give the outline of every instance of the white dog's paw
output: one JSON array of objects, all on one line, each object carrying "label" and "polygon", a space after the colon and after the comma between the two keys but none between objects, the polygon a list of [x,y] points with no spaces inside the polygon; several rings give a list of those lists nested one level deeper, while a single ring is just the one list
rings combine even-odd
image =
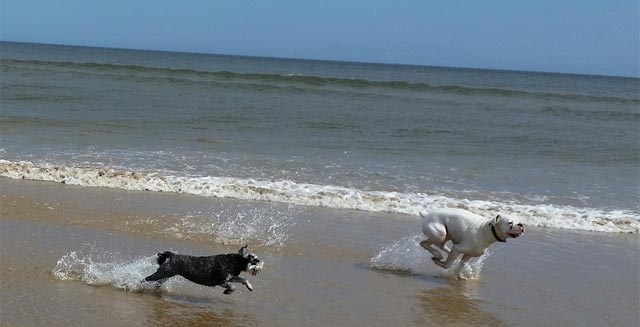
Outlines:
[{"label": "white dog's paw", "polygon": [[253,291],[253,286],[247,281],[246,280],[245,285],[249,291]]},{"label": "white dog's paw", "polygon": [[445,262],[440,259],[436,258],[437,257],[433,257],[431,258],[434,263],[439,266],[443,268],[447,268],[445,266]]}]

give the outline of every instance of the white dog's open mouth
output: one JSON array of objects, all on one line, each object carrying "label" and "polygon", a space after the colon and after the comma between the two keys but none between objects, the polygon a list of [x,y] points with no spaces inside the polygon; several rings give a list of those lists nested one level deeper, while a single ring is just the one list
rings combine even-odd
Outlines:
[{"label": "white dog's open mouth", "polygon": [[518,232],[512,233],[514,232],[508,232],[507,235],[513,238],[517,238],[521,236],[523,233],[524,235],[525,230],[524,229]]}]

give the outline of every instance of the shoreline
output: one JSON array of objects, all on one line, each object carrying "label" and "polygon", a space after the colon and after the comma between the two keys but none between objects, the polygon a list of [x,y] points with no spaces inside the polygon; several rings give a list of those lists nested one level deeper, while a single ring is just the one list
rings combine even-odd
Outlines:
[{"label": "shoreline", "polygon": [[[0,178],[0,216],[2,252],[0,314],[5,323],[22,325],[79,325],[88,319],[104,325],[181,323],[186,326],[212,322],[219,325],[262,326],[302,325],[313,326],[340,324],[347,326],[369,325],[382,326],[390,324],[460,326],[539,325],[624,326],[638,325],[640,301],[638,296],[640,269],[638,261],[640,236],[632,234],[580,232],[531,227],[522,238],[502,246],[492,246],[478,279],[465,282],[447,280],[438,276],[438,270],[412,241],[419,233],[418,220],[392,218],[390,214],[229,199],[206,198],[187,195],[94,188]],[[121,280],[129,277],[120,270],[137,277],[154,266],[145,260],[160,250],[169,248],[188,253],[216,253],[235,250],[244,241],[266,261],[265,272],[251,280],[257,290],[251,293],[242,290],[230,297],[223,296],[220,290],[195,286],[180,280],[173,282],[158,295],[126,292],[119,288]],[[89,285],[88,280],[70,273],[68,281],[57,278],[52,272],[60,260],[72,252],[92,263],[94,271],[103,263],[118,269],[103,271],[101,286]],[[396,260],[412,269],[409,273],[371,269],[371,258],[395,244],[411,251],[396,253]],[[78,312],[72,310],[83,305],[89,309]]]},{"label": "shoreline", "polygon": [[477,198],[458,198],[454,195],[394,192],[367,190],[339,186],[302,183],[286,180],[263,181],[243,178],[221,177],[194,177],[176,176],[159,173],[148,173],[100,168],[58,166],[46,164],[40,165],[29,162],[17,162],[0,160],[0,177],[22,180],[52,182],[83,187],[104,188],[126,191],[149,191],[159,193],[171,193],[177,195],[193,195],[222,200],[231,199],[239,201],[260,201],[269,203],[335,209],[358,210],[364,213],[390,213],[395,217],[416,216],[420,211],[433,208],[452,207],[463,209],[482,215],[508,214],[513,216],[529,226],[548,227],[569,230],[640,234],[640,214],[634,209],[618,209],[614,210],[585,207],[577,207],[567,204],[559,204],[543,203],[533,204],[510,199],[501,200],[484,196]]}]

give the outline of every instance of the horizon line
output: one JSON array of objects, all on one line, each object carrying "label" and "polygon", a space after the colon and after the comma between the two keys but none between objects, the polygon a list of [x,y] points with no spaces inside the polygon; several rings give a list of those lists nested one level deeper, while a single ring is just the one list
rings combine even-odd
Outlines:
[{"label": "horizon line", "polygon": [[[419,67],[468,70],[489,71],[521,73],[546,74],[551,75],[568,75],[588,77],[621,78],[636,79],[640,79],[640,75],[635,76],[631,75],[611,75],[583,73],[560,72],[548,71],[537,71],[499,68],[458,67],[452,66],[439,66],[420,64],[392,63],[384,62],[355,61],[334,59],[300,58],[238,54],[231,54],[191,51],[149,49],[139,48],[111,47],[95,45],[66,44],[60,43],[48,43],[6,40],[0,39],[0,43],[8,43],[29,44],[50,46],[71,47],[118,50],[127,51],[138,51],[161,52],[185,54],[220,56],[240,57],[249,58],[258,58],[276,60],[309,61],[356,64],[367,65],[387,65],[396,66]],[[4,57],[0,54],[0,60]]]}]

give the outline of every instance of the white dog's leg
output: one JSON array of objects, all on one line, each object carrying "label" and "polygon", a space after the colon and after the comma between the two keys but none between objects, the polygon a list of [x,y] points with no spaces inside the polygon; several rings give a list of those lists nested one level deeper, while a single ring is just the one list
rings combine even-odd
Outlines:
[{"label": "white dog's leg", "polygon": [[442,263],[443,257],[442,253],[437,249],[433,246],[434,244],[441,248],[446,241],[447,233],[446,227],[442,224],[438,223],[428,223],[423,226],[423,232],[427,238],[419,244],[433,255],[432,260],[437,264]]},{"label": "white dog's leg", "polygon": [[434,264],[435,263],[441,267],[447,269],[454,263],[456,259],[461,253],[457,250],[455,246],[451,249],[451,250],[445,262],[437,261],[434,260]]},{"label": "white dog's leg", "polygon": [[458,267],[456,269],[454,276],[455,276],[460,279],[467,279],[463,277],[460,274],[462,271],[465,265],[472,257],[467,255],[463,255],[463,256]]},{"label": "white dog's leg", "polygon": [[451,249],[444,243],[440,243],[442,244],[438,244],[438,247],[444,251],[446,253],[450,253]]},{"label": "white dog's leg", "polygon": [[441,262],[443,259],[443,255],[436,249],[432,247],[433,243],[428,240],[423,240],[425,241],[420,242],[420,245],[427,250],[433,255],[432,260]]}]

